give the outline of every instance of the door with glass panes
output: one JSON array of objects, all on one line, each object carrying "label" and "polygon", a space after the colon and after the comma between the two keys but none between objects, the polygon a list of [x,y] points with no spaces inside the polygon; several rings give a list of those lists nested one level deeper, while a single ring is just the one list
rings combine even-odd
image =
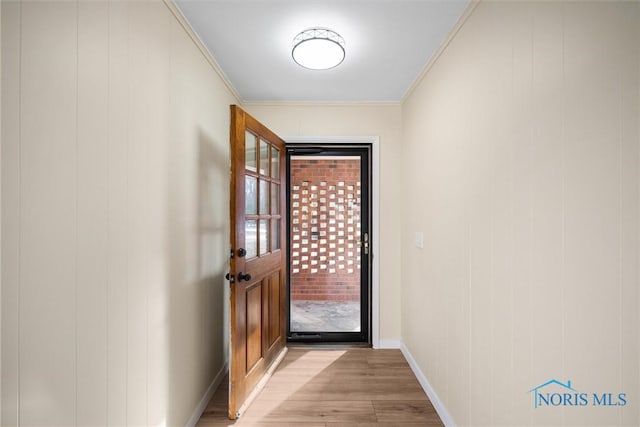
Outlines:
[{"label": "door with glass panes", "polygon": [[286,284],[285,217],[285,149],[283,140],[237,106],[231,106],[231,258],[229,275],[231,294],[231,351],[229,417],[235,420],[246,399],[285,346],[286,314]]}]

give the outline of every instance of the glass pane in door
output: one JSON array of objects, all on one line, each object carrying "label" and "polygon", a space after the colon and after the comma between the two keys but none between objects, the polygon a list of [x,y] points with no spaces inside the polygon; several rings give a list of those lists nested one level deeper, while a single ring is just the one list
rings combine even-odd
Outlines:
[{"label": "glass pane in door", "polygon": [[268,241],[269,243],[269,234],[270,234],[268,225],[269,221],[267,220],[259,220],[259,251],[261,256],[269,252]]},{"label": "glass pane in door", "polygon": [[275,179],[279,179],[280,178],[279,173],[280,169],[279,168],[279,150],[275,147],[272,146],[271,149],[272,164],[271,171],[271,177]]},{"label": "glass pane in door", "polygon": [[290,163],[291,231],[290,312],[290,331],[294,333],[317,332],[362,332],[361,317],[361,197],[360,193],[361,175],[361,158],[357,156],[292,156]]},{"label": "glass pane in door", "polygon": [[265,215],[269,213],[269,182],[262,179],[260,179],[259,200],[259,215]]},{"label": "glass pane in door", "polygon": [[261,139],[260,140],[260,163],[259,170],[260,174],[265,175],[269,175],[269,150],[270,146],[269,143]]},{"label": "glass pane in door", "polygon": [[271,183],[271,213],[272,215],[276,215],[280,214],[280,185],[275,183]]},{"label": "glass pane in door", "polygon": [[257,188],[257,178],[249,176],[245,176],[245,213],[249,215],[257,214],[257,199],[258,195]]},{"label": "glass pane in door", "polygon": [[272,225],[271,246],[271,250],[274,251],[280,249],[280,219],[272,219],[271,221]]},{"label": "glass pane in door", "polygon": [[258,249],[257,245],[258,241],[257,236],[257,220],[245,220],[245,238],[246,258],[249,259],[256,257],[258,253]]},{"label": "glass pane in door", "polygon": [[246,131],[245,134],[245,166],[248,171],[256,172],[257,170],[256,152],[257,138],[255,135],[250,132]]}]

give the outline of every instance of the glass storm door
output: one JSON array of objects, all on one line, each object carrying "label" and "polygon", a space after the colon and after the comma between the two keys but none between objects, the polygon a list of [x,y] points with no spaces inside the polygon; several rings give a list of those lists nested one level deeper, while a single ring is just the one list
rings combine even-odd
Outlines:
[{"label": "glass storm door", "polygon": [[370,270],[370,237],[369,147],[311,147],[287,145],[288,197],[289,229],[289,318],[287,336],[289,341],[316,342],[370,342],[370,301],[369,296]]}]

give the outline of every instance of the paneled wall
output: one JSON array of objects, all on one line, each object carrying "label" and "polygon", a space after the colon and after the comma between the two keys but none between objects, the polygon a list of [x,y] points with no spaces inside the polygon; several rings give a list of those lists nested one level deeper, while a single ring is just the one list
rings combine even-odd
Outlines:
[{"label": "paneled wall", "polygon": [[2,425],[184,425],[227,359],[224,269],[227,265],[228,239],[229,104],[237,102],[174,16],[162,1],[126,2],[83,1],[19,2],[2,2]]},{"label": "paneled wall", "polygon": [[[634,425],[640,424],[639,329],[639,98],[640,4],[636,2],[481,2],[403,107],[405,203],[401,218],[404,223],[402,253],[402,339],[456,423],[460,425]],[[535,408],[533,388],[553,379],[570,384],[579,393],[587,393],[587,405],[551,405]],[[612,393],[618,403],[617,393],[626,393],[626,406],[594,405],[593,394]],[[424,232],[424,249],[414,246],[416,232]],[[562,393],[568,390],[554,383],[545,391]]]}]

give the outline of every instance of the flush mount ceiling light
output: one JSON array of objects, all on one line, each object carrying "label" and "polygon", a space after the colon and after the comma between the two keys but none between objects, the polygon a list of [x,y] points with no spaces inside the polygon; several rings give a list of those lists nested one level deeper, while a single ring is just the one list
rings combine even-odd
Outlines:
[{"label": "flush mount ceiling light", "polygon": [[345,59],[345,43],[343,38],[338,34],[330,29],[322,28],[312,28],[301,32],[293,40],[292,57],[296,63],[305,68],[316,70],[323,70],[333,68],[340,64]]}]

